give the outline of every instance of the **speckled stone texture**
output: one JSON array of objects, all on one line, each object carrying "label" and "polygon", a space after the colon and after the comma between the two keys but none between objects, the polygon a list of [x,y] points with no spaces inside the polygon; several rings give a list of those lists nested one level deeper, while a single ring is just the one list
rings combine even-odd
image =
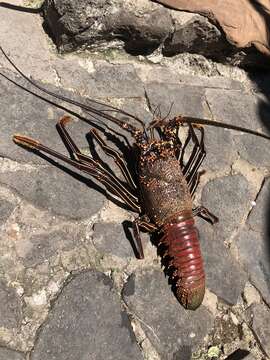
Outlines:
[{"label": "speckled stone texture", "polygon": [[72,0],[61,1],[57,0],[51,1],[46,0],[43,7],[43,14],[46,26],[59,49],[66,52],[77,48],[88,47],[96,49],[108,50],[122,48],[134,55],[149,55],[158,49],[165,56],[172,56],[183,53],[192,53],[201,54],[212,59],[233,64],[241,64],[247,66],[262,65],[267,66],[267,62],[262,55],[252,47],[240,49],[227,40],[223,32],[217,24],[205,17],[198,14],[170,9],[153,1],[142,0],[138,2],[118,0],[112,2],[101,0],[96,1],[82,0],[77,1],[76,6]]},{"label": "speckled stone texture", "polygon": [[[98,153],[101,163],[121,178],[119,169],[88,134],[91,127],[96,127],[104,140],[124,157],[133,173],[136,166],[127,143],[133,140],[114,124],[46,95],[48,99],[66,107],[61,109],[34,96],[1,76],[0,81],[0,301],[0,360],[89,359],[131,359],[172,360],[196,358],[206,359],[212,346],[219,353],[219,359],[223,360],[240,349],[250,353],[250,358],[261,360],[269,350],[270,339],[267,324],[269,316],[269,155],[270,141],[249,135],[221,128],[204,126],[206,157],[201,167],[200,179],[193,206],[203,205],[220,218],[214,227],[196,216],[206,276],[206,293],[202,306],[194,312],[184,310],[174,296],[163,271],[154,238],[142,233],[145,258],[138,261],[130,226],[135,214],[126,210],[115,196],[109,194],[99,182],[68,165],[35,154],[15,145],[12,140],[13,133],[21,133],[39,140],[56,151],[69,156],[55,126],[58,120],[70,110],[81,116],[68,124],[67,129],[81,151],[89,156]],[[213,57],[213,51],[219,51],[222,37],[218,29],[202,18],[196,19],[189,14],[173,23],[178,35],[172,36],[173,48],[166,42],[168,52],[183,46],[188,53],[168,58],[158,51],[147,57],[129,55],[120,49],[102,52],[97,49],[59,56],[45,33],[40,16],[0,7],[0,44],[23,71],[49,90],[103,110],[104,106],[90,102],[93,98],[136,115],[147,124],[157,117],[192,116],[230,123],[266,132],[269,128],[270,74],[247,73],[236,67],[222,65],[205,59],[201,54]],[[83,43],[95,31],[95,14],[80,20],[86,26],[78,36],[76,18],[67,37],[64,36],[72,14],[84,12],[86,7],[73,6],[67,16],[61,18],[63,29],[58,35],[59,46],[66,50]],[[155,17],[158,31],[140,42],[133,41],[134,46],[149,45],[149,53],[164,40],[171,28],[169,10],[149,1],[138,26],[147,20],[145,13]],[[0,55],[0,73],[37,93],[42,94],[18,76]],[[200,34],[207,34],[208,47],[204,46],[200,54],[191,54]],[[116,117],[140,127],[136,120],[114,111]],[[53,1],[52,5],[65,12],[69,2]],[[121,18],[115,13],[115,23],[119,28],[123,20],[131,22],[131,17]],[[106,10],[105,1],[94,4],[101,12]],[[148,17],[147,29],[154,29],[153,21]],[[135,5],[126,2],[131,15]],[[193,32],[189,41],[187,29]],[[139,16],[134,10],[133,19]]]}]

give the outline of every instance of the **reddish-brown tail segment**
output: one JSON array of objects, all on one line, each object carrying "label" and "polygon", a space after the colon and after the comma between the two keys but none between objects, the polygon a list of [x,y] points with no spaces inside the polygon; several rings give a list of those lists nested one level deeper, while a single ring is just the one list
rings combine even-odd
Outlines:
[{"label": "reddish-brown tail segment", "polygon": [[168,267],[172,272],[171,279],[172,277],[175,288],[176,297],[185,308],[192,310],[194,310],[199,307],[203,300],[205,289],[205,276],[198,237],[198,232],[194,224],[194,220],[191,213],[187,212],[173,221],[169,221],[166,225],[163,226],[164,235],[161,239],[161,243],[165,245],[166,249],[166,254],[169,258],[169,263]]}]

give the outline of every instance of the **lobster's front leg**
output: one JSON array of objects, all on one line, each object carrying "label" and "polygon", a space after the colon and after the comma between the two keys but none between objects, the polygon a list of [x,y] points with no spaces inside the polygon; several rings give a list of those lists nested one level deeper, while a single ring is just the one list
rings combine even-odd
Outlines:
[{"label": "lobster's front leg", "polygon": [[193,209],[192,210],[193,216],[199,216],[205,220],[213,225],[214,224],[218,222],[219,220],[216,216],[211,213],[208,209],[203,206],[200,206]]},{"label": "lobster's front leg", "polygon": [[150,222],[150,220],[145,216],[140,217],[142,218],[139,217],[134,220],[132,224],[133,234],[134,239],[136,242],[137,249],[138,251],[139,259],[143,259],[144,257],[142,242],[140,234],[140,228],[145,230],[150,233],[156,231],[157,229],[156,225]]},{"label": "lobster's front leg", "polygon": [[28,149],[47,154],[59,159],[90,175],[103,184],[111,194],[118,196],[132,211],[139,213],[141,209],[138,201],[138,197],[129,192],[129,190],[123,185],[121,183],[118,178],[106,170],[101,164],[101,163],[88,156],[82,154],[70,136],[65,128],[65,124],[69,121],[69,117],[63,117],[58,123],[58,129],[70,154],[71,158],[59,153],[54,150],[31,138],[18,134],[13,136],[14,142]]},{"label": "lobster's front leg", "polygon": [[[200,140],[197,136],[195,132],[192,124],[188,124],[189,128],[189,142],[192,138],[194,145],[193,150],[189,159],[187,163],[183,168],[183,172],[188,184],[190,193],[193,196],[196,190],[197,186],[199,182],[199,173],[198,171],[206,155],[204,144],[204,129],[201,127],[197,128],[200,132]],[[199,206],[192,210],[194,216],[199,216],[213,225],[218,222],[218,218],[214,215],[206,208],[203,206]]]},{"label": "lobster's front leg", "polygon": [[137,187],[131,174],[125,162],[122,154],[121,154],[111,147],[108,146],[98,133],[96,129],[92,128],[89,133],[98,143],[106,154],[114,159],[116,165],[118,166],[122,173],[127,183],[131,190],[136,191]]}]

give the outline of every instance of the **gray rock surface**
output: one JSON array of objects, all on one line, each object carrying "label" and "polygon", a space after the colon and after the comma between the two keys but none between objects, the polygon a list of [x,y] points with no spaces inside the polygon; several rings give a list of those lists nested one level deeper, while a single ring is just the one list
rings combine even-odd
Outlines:
[{"label": "gray rock surface", "polygon": [[262,304],[258,304],[252,307],[253,320],[252,321],[252,327],[258,337],[261,344],[267,355],[270,356],[270,327],[269,329],[270,314],[269,309],[267,310]]},{"label": "gray rock surface", "polygon": [[[87,95],[88,98],[115,97],[125,98],[132,97],[144,97],[144,90],[143,85],[135,71],[133,64],[116,64],[112,68],[107,62],[100,64],[96,64],[95,71],[91,74],[85,70],[77,67],[72,69],[68,75],[69,80],[64,78],[62,82],[63,86],[65,86],[69,84],[72,78],[77,79],[82,93]],[[60,73],[61,75],[61,68]]]},{"label": "gray rock surface", "polygon": [[256,131],[259,127],[263,127],[262,119],[267,118],[269,110],[269,108],[262,109],[261,117],[257,115],[260,107],[260,97],[249,94],[245,94],[239,91],[234,91],[232,90],[228,92],[218,89],[206,89],[206,95],[207,103],[210,109],[213,118],[219,121],[219,119],[226,123],[233,124],[237,123],[238,126],[242,126]]},{"label": "gray rock surface", "polygon": [[[213,226],[200,219],[196,219],[196,222],[199,233],[201,247],[206,275],[206,285],[213,293],[226,302],[230,304],[236,304],[240,297],[245,285],[247,278],[246,274],[232,256],[230,252],[221,241],[223,230],[218,228],[216,224]],[[223,219],[219,220],[223,222]]]},{"label": "gray rock surface", "polygon": [[0,284],[0,326],[9,329],[15,328],[19,327],[22,319],[22,313],[21,302],[19,297],[14,288],[8,287],[1,279]]},{"label": "gray rock surface", "polygon": [[244,358],[246,359],[244,360],[253,360],[256,358],[251,354],[250,354]]},{"label": "gray rock surface", "polygon": [[24,253],[23,249],[21,249],[23,257],[22,261],[26,267],[33,267],[39,264],[45,263],[52,257],[74,248],[79,244],[81,240],[80,234],[80,229],[70,226],[63,226],[59,229],[53,230],[53,225],[52,223],[49,231],[41,232],[36,234],[32,234],[28,240],[28,243]]},{"label": "gray rock surface", "polygon": [[228,44],[224,39],[222,32],[214,25],[209,22],[207,18],[194,14],[190,15],[190,19],[185,22],[183,20],[185,12],[170,11],[170,13],[174,21],[174,30],[171,36],[165,40],[163,52],[165,56],[172,56],[184,52],[201,54],[207,57],[216,58],[220,58],[221,54],[226,55],[233,53],[233,47]]},{"label": "gray rock surface", "polygon": [[18,352],[8,349],[0,347],[0,360],[25,360],[25,356],[22,354]]},{"label": "gray rock surface", "polygon": [[223,170],[230,167],[237,157],[237,153],[234,147],[234,141],[233,143],[234,136],[233,132],[225,129],[212,127],[208,126],[205,130],[205,139],[206,157],[203,163],[202,168],[214,171]]},{"label": "gray rock surface", "polygon": [[[267,234],[269,173],[267,141],[230,131],[205,126],[207,159],[205,159],[195,202],[206,206],[220,217],[220,223],[213,227],[202,220],[197,221],[206,273],[206,295],[202,306],[195,312],[185,311],[174,297],[160,267],[160,259],[154,246],[150,244],[148,235],[143,235],[145,259],[138,262],[121,224],[133,216],[106,199],[105,194],[97,191],[93,183],[89,186],[41,158],[15,145],[11,135],[18,132],[40,140],[60,152],[68,154],[55,128],[56,121],[67,112],[35,98],[1,77],[0,82],[1,123],[0,160],[0,228],[1,322],[0,341],[5,360],[6,349],[18,349],[18,353],[8,353],[12,357],[31,353],[33,359],[59,358],[57,351],[62,351],[63,356],[76,359],[78,349],[88,357],[98,358],[102,344],[109,343],[107,350],[113,349],[116,358],[126,358],[126,352],[130,350],[129,358],[162,359],[175,359],[206,358],[209,346],[217,345],[220,350],[220,360],[224,360],[237,349],[242,348],[252,352],[256,360],[264,358],[259,346],[260,326],[265,326],[262,317],[258,317],[254,335],[246,330],[249,323],[246,308],[252,304],[263,302],[268,312],[269,286],[269,263],[264,238]],[[199,55],[187,53],[170,58],[163,57],[159,50],[148,57],[132,57],[120,51],[94,51],[58,56],[41,27],[41,18],[32,14],[0,8],[0,43],[13,59],[24,71],[49,89],[91,105],[92,97],[137,115],[148,124],[153,118],[147,103],[161,106],[161,116],[165,116],[174,101],[170,116],[181,114],[217,120],[256,129],[266,127],[269,116],[269,104],[268,73],[251,75],[239,69],[212,62]],[[149,9],[160,9],[167,19],[168,13],[179,33],[174,41],[190,51],[197,46],[199,36],[204,33],[208,42],[207,55],[220,48],[214,37],[219,36],[214,26],[204,23],[205,19],[192,14],[172,12],[148,1],[147,6],[141,14],[141,22]],[[89,155],[89,145],[85,136],[93,124],[76,121],[68,125],[68,130],[82,151]],[[103,138],[109,137],[108,144],[123,149],[131,169],[136,164],[124,144],[124,134],[114,125],[109,125],[118,135],[107,128]],[[0,72],[18,80],[4,58],[0,56]],[[119,176],[119,171],[97,145],[97,153]],[[108,286],[97,280],[96,273],[104,273],[113,279]],[[68,23],[72,13],[86,10],[74,5],[61,21]],[[160,29],[152,44],[167,31],[163,21],[156,22]],[[134,14],[133,8],[145,4],[144,0],[133,4],[126,2],[125,6]],[[135,119],[115,113],[116,117],[140,126]],[[83,30],[78,41],[84,41],[87,35]],[[110,44],[118,48],[123,44],[118,41]],[[68,2],[57,2],[57,6],[66,6]],[[67,47],[74,40],[66,37]],[[131,320],[132,328],[126,316],[127,311]],[[94,104],[103,111],[105,106]],[[150,30],[154,27],[148,17]],[[254,294],[248,298],[247,289]],[[109,43],[106,38],[105,49]],[[66,280],[74,276],[71,282]]]},{"label": "gray rock surface", "polygon": [[253,209],[249,215],[248,220],[247,222],[254,231],[263,233],[264,234],[269,234],[269,225],[267,211],[269,210],[270,188],[269,189],[270,183],[270,179],[266,179],[262,186],[258,195],[256,199],[256,203]]},{"label": "gray rock surface", "polygon": [[270,305],[269,299],[270,293],[270,280],[269,282],[270,270],[269,262],[270,254],[269,227],[268,215],[269,209],[269,180],[267,180],[263,186],[256,201],[256,205],[252,210],[250,214],[245,228],[236,239],[236,245],[239,251],[239,257],[248,272],[252,282],[262,294],[266,302]]},{"label": "gray rock surface", "polygon": [[244,360],[253,360],[256,358],[251,354],[250,354],[244,358],[246,359]]},{"label": "gray rock surface", "polygon": [[10,202],[5,200],[6,199],[0,199],[0,225],[4,224],[5,222],[8,218],[14,209],[15,205]]},{"label": "gray rock surface", "polygon": [[96,213],[102,207],[105,197],[93,188],[93,181],[82,176],[71,170],[59,169],[55,167],[48,167],[37,170],[29,171],[18,171],[18,176],[14,178],[14,172],[6,173],[1,176],[1,182],[9,187],[19,193],[21,197],[32,203],[37,207],[52,211],[53,213],[75,219],[87,218]]},{"label": "gray rock surface", "polygon": [[98,223],[94,225],[94,230],[93,243],[95,247],[99,252],[113,255],[124,258],[131,257],[135,257],[135,255],[131,244],[127,238],[122,225],[117,224],[113,223]]},{"label": "gray rock surface", "polygon": [[102,274],[94,272],[85,272],[77,276],[68,283],[55,303],[48,318],[46,323],[41,330],[33,351],[32,353],[31,360],[62,359],[85,359],[94,356],[95,359],[125,359],[129,358],[136,359],[143,359],[131,329],[131,325],[126,312],[122,308],[118,297],[114,290],[112,281],[107,277]]},{"label": "gray rock surface", "polygon": [[74,5],[71,0],[63,1],[45,1],[43,9],[45,24],[52,36],[56,44],[61,51],[69,51],[79,48],[86,47],[110,50],[123,47],[128,52],[136,55],[140,54],[147,55],[158,49],[167,57],[186,52],[200,54],[224,62],[241,64],[245,65],[264,64],[263,57],[254,48],[238,49],[228,42],[219,28],[205,17],[195,14],[169,9],[154,2],[145,0],[137,2],[119,0],[112,2],[101,0],[96,2],[81,0]]},{"label": "gray rock surface", "polygon": [[91,45],[104,44],[104,42],[117,39],[125,41],[125,45],[131,53],[143,48],[150,52],[157,48],[163,39],[165,38],[172,28],[172,21],[167,10],[161,6],[158,6],[151,3],[144,3],[143,9],[137,8],[135,4],[130,1],[124,5],[120,0],[113,3],[107,2],[103,0],[96,2],[86,2],[81,0],[75,5],[69,1],[65,1],[45,2],[44,11],[46,24],[53,34],[57,44],[61,49],[68,50],[87,44]]},{"label": "gray rock surface", "polygon": [[270,164],[269,162],[270,152],[268,144],[268,140],[263,140],[259,142],[252,135],[244,134],[239,136],[235,136],[234,139],[236,146],[241,157],[247,161],[255,167],[264,167],[269,168]]},{"label": "gray rock surface", "polygon": [[225,176],[211,181],[203,188],[202,197],[202,205],[207,207],[213,214],[219,218],[219,222],[215,226],[216,231],[218,231],[218,236],[217,241],[221,241],[228,240],[238,226],[241,221],[247,213],[250,207],[250,203],[252,199],[250,191],[250,185],[244,176],[240,175],[235,175],[233,176]]},{"label": "gray rock surface", "polygon": [[203,338],[210,329],[213,324],[213,319],[210,313],[202,305],[196,312],[187,312],[184,308],[180,306],[177,300],[169,289],[167,281],[161,271],[154,270],[138,271],[130,277],[123,290],[123,297],[128,306],[129,310],[135,313],[147,335],[151,340],[157,349],[162,359],[174,359],[181,355],[183,350],[192,352],[197,345],[201,343]]},{"label": "gray rock surface", "polygon": [[[21,148],[13,145],[12,137],[15,134],[22,134],[33,138],[41,142],[55,150],[65,154],[66,150],[55,127],[58,120],[65,115],[67,115],[67,111],[57,109],[56,107],[45,102],[24,91],[8,81],[2,78],[2,85],[0,91],[2,109],[5,111],[6,117],[1,117],[2,137],[0,152],[0,156],[5,156],[12,160],[35,163],[36,164],[44,164],[44,161]],[[85,135],[89,130],[90,125],[81,121],[76,123],[75,121],[68,126],[72,135],[79,147],[87,147],[87,143],[85,139]],[[71,93],[66,93],[58,88],[44,85],[49,90],[73,97]],[[9,71],[4,70],[4,74],[13,80],[18,82],[19,78]],[[20,80],[20,84],[34,91],[36,90],[33,86],[31,87],[24,81]],[[56,100],[51,98],[52,101]]]},{"label": "gray rock surface", "polygon": [[[161,113],[164,116],[168,115],[170,118],[177,115],[200,117],[204,118],[205,116],[204,108],[202,103],[204,96],[204,88],[194,86],[190,87],[186,85],[173,84],[168,84],[165,86],[159,83],[154,82],[152,83],[148,83],[146,87],[145,87],[147,95],[151,102],[151,106],[155,109],[156,107],[160,107]],[[189,98],[194,99],[194,103],[190,103]]]}]

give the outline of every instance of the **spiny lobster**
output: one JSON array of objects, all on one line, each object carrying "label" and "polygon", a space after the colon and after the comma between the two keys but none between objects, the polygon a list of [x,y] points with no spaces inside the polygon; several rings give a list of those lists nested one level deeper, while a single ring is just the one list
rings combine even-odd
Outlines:
[{"label": "spiny lobster", "polygon": [[[93,157],[83,154],[72,139],[66,128],[67,123],[71,120],[68,116],[61,118],[57,125],[58,130],[71,156],[70,158],[56,151],[29,137],[17,134],[13,138],[15,143],[34,151],[44,153],[59,159],[92,176],[106,187],[107,191],[121,199],[128,208],[139,215],[133,222],[133,232],[140,258],[144,258],[140,229],[152,233],[159,233],[159,244],[164,247],[163,258],[167,260],[167,269],[177,298],[185,308],[195,310],[202,302],[205,290],[205,275],[198,237],[198,232],[194,224],[194,216],[198,215],[211,223],[215,223],[218,219],[203,206],[192,208],[192,199],[199,181],[199,169],[206,154],[204,146],[204,133],[203,124],[217,126],[237,130],[270,139],[268,135],[233,125],[209,120],[187,117],[177,116],[171,119],[155,119],[147,126],[139,118],[120,109],[91,100],[94,105],[106,105],[106,111],[99,110],[93,106],[86,105],[49,91],[30,79],[14,64],[1,47],[0,48],[3,54],[20,75],[36,88],[47,94],[85,110],[94,116],[99,116],[129,132],[135,141],[133,147],[133,153],[136,160],[136,174],[132,175],[122,154],[106,144],[95,128],[90,130],[91,135],[99,144],[105,154],[113,158],[125,179],[124,183],[114,174],[104,167],[102,163]],[[122,121],[108,111],[126,116],[140,123],[140,129],[129,122]],[[188,134],[183,144],[178,135],[179,130],[182,125],[188,126]],[[188,160],[184,162],[184,154],[188,144],[192,144],[192,150]],[[51,101],[19,85],[20,87],[46,101]],[[14,82],[4,74],[0,73],[5,78]],[[58,104],[52,103],[57,106],[64,108]]]}]

